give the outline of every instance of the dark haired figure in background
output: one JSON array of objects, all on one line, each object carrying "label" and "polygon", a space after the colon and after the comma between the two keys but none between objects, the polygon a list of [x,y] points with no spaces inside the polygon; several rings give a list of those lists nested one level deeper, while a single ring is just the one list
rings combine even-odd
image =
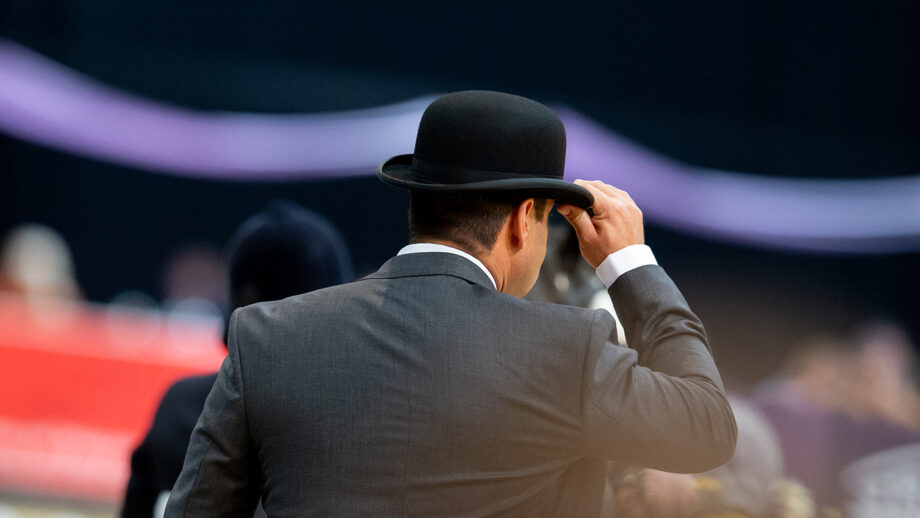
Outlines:
[{"label": "dark haired figure in background", "polygon": [[[247,219],[238,229],[228,245],[231,309],[258,302],[280,299],[352,280],[352,263],[346,244],[336,228],[322,216],[290,202],[279,201]],[[160,404],[148,433],[131,457],[131,473],[121,513],[122,517],[142,517],[161,516],[166,498],[181,470],[191,433],[217,376],[216,374],[183,378],[169,388]]]},{"label": "dark haired figure in background", "polygon": [[[735,424],[701,324],[645,244],[641,213],[626,193],[600,182],[564,182],[565,130],[551,109],[529,99],[501,93],[476,91],[443,95],[428,107],[420,122],[414,154],[394,157],[377,168],[381,181],[410,189],[410,244],[372,274],[356,282],[235,311],[230,323],[229,352],[190,441],[186,462],[167,504],[166,516],[247,516],[260,499],[271,517],[334,516],[600,516],[608,459],[672,470],[703,471],[730,459],[736,440]],[[608,312],[521,299],[535,283],[546,252],[548,216],[554,202],[576,231],[583,255],[606,281],[633,349],[618,346],[614,320]]]},{"label": "dark haired figure in background", "polygon": [[620,345],[627,345],[624,331],[616,313],[604,282],[598,277],[591,265],[582,258],[576,233],[571,226],[566,223],[554,224],[550,222],[546,256],[536,283],[525,298],[529,300],[549,302],[593,309],[607,310],[616,321],[617,329],[617,337]]}]

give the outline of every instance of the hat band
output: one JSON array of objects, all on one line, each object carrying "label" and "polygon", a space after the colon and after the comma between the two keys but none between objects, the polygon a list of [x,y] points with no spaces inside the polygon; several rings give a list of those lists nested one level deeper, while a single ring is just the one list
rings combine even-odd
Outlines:
[{"label": "hat band", "polygon": [[418,181],[431,184],[464,184],[506,179],[538,178],[549,179],[561,179],[562,175],[549,176],[545,174],[475,169],[434,164],[413,156],[412,163],[412,177]]}]

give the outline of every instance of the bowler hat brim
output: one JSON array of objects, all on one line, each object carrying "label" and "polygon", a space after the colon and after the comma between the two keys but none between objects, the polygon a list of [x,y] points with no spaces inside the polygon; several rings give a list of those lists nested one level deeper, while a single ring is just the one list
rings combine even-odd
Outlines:
[{"label": "bowler hat brim", "polygon": [[377,167],[377,177],[383,182],[400,187],[416,190],[452,192],[498,192],[515,191],[529,197],[553,199],[557,204],[571,204],[583,209],[589,209],[594,203],[593,195],[586,189],[573,183],[558,179],[534,177],[501,179],[452,184],[423,182],[419,180],[413,167],[413,154],[395,156],[383,162]]}]

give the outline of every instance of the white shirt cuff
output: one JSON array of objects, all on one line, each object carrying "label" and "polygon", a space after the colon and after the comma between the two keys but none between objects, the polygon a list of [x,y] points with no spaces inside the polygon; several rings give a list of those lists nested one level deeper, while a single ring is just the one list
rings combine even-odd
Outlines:
[{"label": "white shirt cuff", "polygon": [[609,255],[596,269],[596,273],[608,288],[622,275],[636,268],[647,265],[656,265],[658,264],[651,250],[647,245],[641,244],[628,246]]}]

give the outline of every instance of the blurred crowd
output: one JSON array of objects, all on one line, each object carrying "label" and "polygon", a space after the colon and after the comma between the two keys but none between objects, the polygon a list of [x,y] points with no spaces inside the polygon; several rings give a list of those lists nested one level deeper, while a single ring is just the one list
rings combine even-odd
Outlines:
[{"label": "blurred crowd", "polygon": [[[609,465],[606,515],[621,518],[652,517],[711,517],[794,518],[857,516],[920,516],[920,391],[918,387],[917,347],[898,322],[866,320],[850,330],[827,329],[824,334],[802,337],[775,374],[744,393],[735,392],[731,398],[740,434],[735,456],[727,465],[703,474],[673,474],[640,467]],[[351,279],[351,259],[340,235],[323,217],[286,202],[274,205],[244,223],[225,251],[215,246],[198,244],[176,251],[163,267],[160,293],[154,296],[130,290],[112,299],[112,303],[207,315],[224,321],[233,308],[260,300],[270,300]],[[6,233],[0,252],[0,291],[36,305],[83,299],[68,244],[55,230],[39,224],[24,224]],[[546,262],[530,298],[615,311],[594,271],[579,257],[577,243],[566,225],[552,226]],[[144,495],[146,506],[162,505],[161,494]],[[132,477],[151,460],[139,457],[135,454]],[[196,408],[203,404],[203,394],[189,396]],[[278,218],[299,220],[298,226],[287,223],[277,226]],[[168,481],[157,481],[156,492],[169,487]],[[125,509],[133,507],[129,490]],[[173,449],[184,452],[181,440]],[[167,479],[178,471],[174,464]],[[270,248],[275,256],[261,254]]]},{"label": "blurred crowd", "polygon": [[902,329],[891,322],[867,323],[850,337],[811,337],[798,344],[783,369],[749,394],[732,396],[730,402],[735,412],[739,434],[735,455],[729,463],[708,473],[692,475],[665,473],[653,470],[611,466],[609,492],[615,517],[746,517],[779,518],[916,516],[920,509],[920,397],[913,368],[916,354]]}]

